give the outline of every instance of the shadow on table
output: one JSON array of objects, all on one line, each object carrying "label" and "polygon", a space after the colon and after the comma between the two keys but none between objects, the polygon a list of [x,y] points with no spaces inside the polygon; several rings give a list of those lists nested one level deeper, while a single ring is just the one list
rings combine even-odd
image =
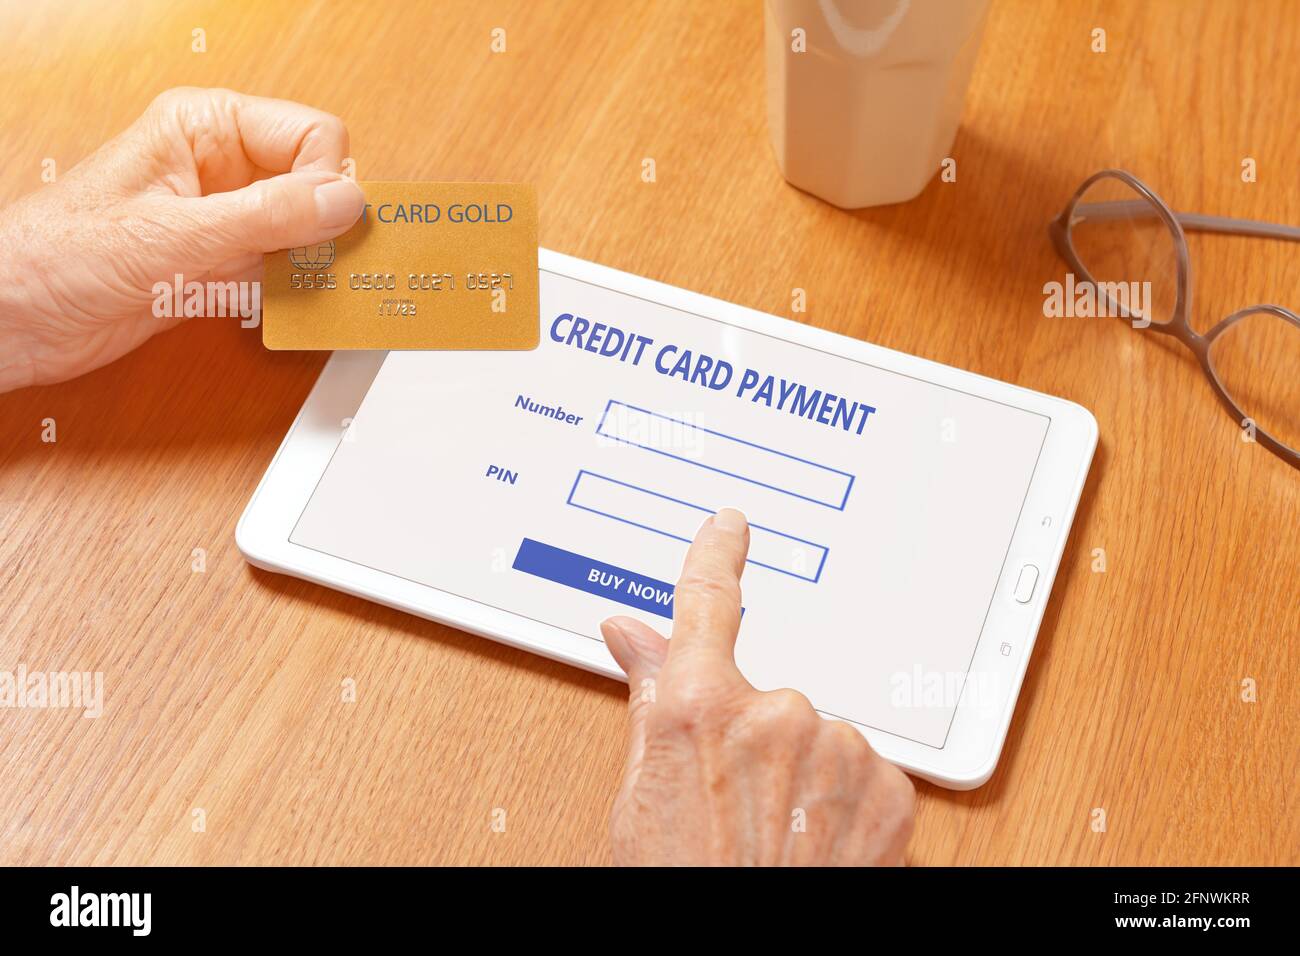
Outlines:
[{"label": "shadow on table", "polygon": [[[238,476],[250,455],[258,459],[256,480],[291,424],[330,353],[265,351],[260,328],[241,328],[238,318],[194,318],[160,335],[108,365],[70,381],[0,395],[0,474],[27,457],[54,454],[55,467],[160,464],[180,469],[221,467]],[[43,421],[55,421],[57,442],[42,442]]]},{"label": "shadow on table", "polygon": [[249,566],[246,568],[257,584],[285,597],[348,616],[376,627],[408,636],[432,640],[459,653],[502,662],[514,668],[602,693],[621,702],[627,701],[627,689],[625,683],[566,664],[443,624],[301,579]]}]

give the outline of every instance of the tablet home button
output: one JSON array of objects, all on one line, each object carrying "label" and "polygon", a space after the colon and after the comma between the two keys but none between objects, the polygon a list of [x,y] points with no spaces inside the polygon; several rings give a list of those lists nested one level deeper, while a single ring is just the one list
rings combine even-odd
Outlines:
[{"label": "tablet home button", "polygon": [[1031,600],[1038,578],[1039,572],[1036,566],[1027,563],[1021,569],[1014,590],[1014,599],[1020,603],[1027,603]]}]

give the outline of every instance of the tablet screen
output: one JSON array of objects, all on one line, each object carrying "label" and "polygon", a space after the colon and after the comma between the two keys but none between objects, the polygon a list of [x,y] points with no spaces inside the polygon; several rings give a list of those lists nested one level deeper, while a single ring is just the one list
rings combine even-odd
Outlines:
[{"label": "tablet screen", "polygon": [[385,361],[290,535],[292,543],[598,640],[598,621],[618,613],[638,616],[669,633],[673,587],[689,542],[705,517],[724,505],[741,509],[751,522],[751,550],[742,581],[744,610],[736,660],[757,688],[794,687],[808,696],[819,711],[937,748],[944,745],[1050,423],[1045,416],[544,269],[541,275],[542,344],[533,352],[393,352]]}]

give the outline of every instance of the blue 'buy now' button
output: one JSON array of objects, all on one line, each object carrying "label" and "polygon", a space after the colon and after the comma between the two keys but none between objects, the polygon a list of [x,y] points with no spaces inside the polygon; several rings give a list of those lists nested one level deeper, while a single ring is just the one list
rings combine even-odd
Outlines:
[{"label": "blue 'buy now' button", "polygon": [[525,537],[512,564],[514,569],[591,594],[607,598],[622,604],[671,619],[674,588],[672,584]]}]

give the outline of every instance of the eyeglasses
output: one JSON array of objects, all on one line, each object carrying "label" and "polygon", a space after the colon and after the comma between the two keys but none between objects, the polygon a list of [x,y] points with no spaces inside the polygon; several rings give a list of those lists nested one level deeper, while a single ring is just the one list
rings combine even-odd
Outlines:
[{"label": "eyeglasses", "polygon": [[1108,168],[1086,179],[1048,229],[1057,251],[1082,280],[1081,287],[1100,314],[1119,316],[1141,329],[1172,335],[1192,351],[1223,405],[1243,429],[1243,439],[1255,440],[1296,468],[1300,466],[1300,315],[1271,303],[1251,306],[1229,315],[1202,336],[1191,328],[1191,267],[1184,229],[1266,238],[1300,240],[1300,228],[1252,221],[1174,212],[1149,187],[1125,171]]}]

